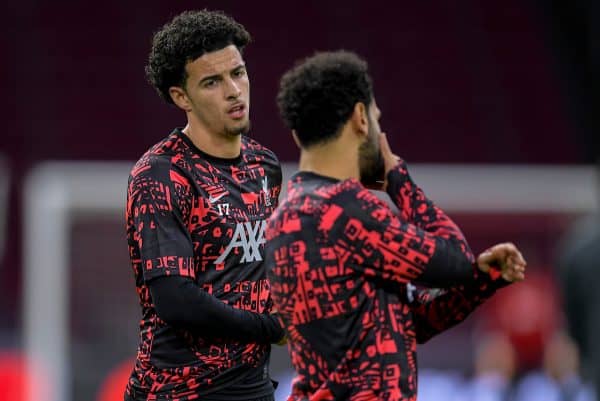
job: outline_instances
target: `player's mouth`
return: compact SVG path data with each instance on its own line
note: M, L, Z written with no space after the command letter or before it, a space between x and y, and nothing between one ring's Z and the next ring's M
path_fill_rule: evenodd
M236 120L244 118L246 115L246 107L244 103L237 103L228 109L227 113L232 119Z

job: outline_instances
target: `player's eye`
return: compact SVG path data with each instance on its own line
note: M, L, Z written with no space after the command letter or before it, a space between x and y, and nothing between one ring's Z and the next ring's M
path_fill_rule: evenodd
M245 68L241 68L236 70L233 72L234 77L242 77L246 75L246 71Z
M210 79L205 81L204 81L202 85L203 87L208 88L216 86L217 82L217 80L215 79Z

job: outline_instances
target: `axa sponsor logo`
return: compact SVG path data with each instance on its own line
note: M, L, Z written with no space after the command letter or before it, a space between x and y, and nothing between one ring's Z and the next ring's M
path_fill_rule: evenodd
M238 222L234 233L232 239L219 257L215 262L215 264L222 264L232 251L237 248L240 248L243 253L240 263L259 261L263 260L261 253L261 245L265 245L265 238L266 220L259 220L251 222Z

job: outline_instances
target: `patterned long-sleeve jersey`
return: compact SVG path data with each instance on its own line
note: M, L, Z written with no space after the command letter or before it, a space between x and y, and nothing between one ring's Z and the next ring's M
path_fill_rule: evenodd
M165 323L157 313L148 283L155 279L167 276L182 276L193 280L199 287L219 300L235 308L260 314L269 313L271 308L270 289L263 265L266 220L277 206L281 183L281 169L275 154L243 135L240 156L234 159L220 159L201 152L182 131L178 129L150 149L134 166L129 179L126 215L129 250L142 312L140 324L140 341L134 370L128 384L128 393L145 394L147 399L181 400L196 399L201 395L223 386L242 373L265 364L271 344L236 341L224 338L214 338Z
M296 373L290 400L416 400L416 345L461 321L478 305L506 283L499 278L477 273L470 250L461 232L448 216L429 200L409 176L405 165L402 161L388 176L388 193L401 212L397 215L382 201L353 179L341 181L307 172L299 172L290 180L288 196L269 220L267 228L266 264L274 302L288 336L288 347ZM418 290L412 282L447 288Z

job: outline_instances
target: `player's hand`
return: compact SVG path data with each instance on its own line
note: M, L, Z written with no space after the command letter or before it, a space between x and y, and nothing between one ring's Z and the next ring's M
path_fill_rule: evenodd
M392 152L385 133L379 133L380 146L380 150L381 154L384 164L384 176L381 185L380 190L385 190L387 186L387 174L400 162L401 158Z
M487 273L493 268L499 269L501 275L504 280L511 282L522 281L525 277L526 262L521 253L515 245L511 243L502 243L493 246L479 255L477 259L477 264L480 270Z

